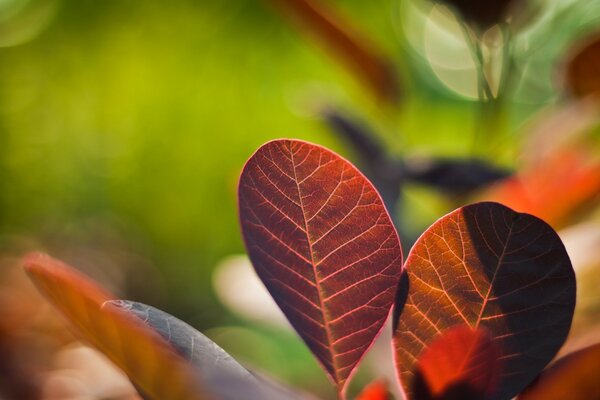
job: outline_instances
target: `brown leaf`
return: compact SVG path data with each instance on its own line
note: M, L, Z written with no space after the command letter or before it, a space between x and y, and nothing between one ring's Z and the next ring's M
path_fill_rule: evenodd
M370 88L379 99L396 104L401 95L401 90L393 63L378 51L373 44L364 39L364 35L358 34L353 27L332 9L321 2L310 0L270 0L286 15L292 18L318 42L345 63L349 70L355 74L357 78Z

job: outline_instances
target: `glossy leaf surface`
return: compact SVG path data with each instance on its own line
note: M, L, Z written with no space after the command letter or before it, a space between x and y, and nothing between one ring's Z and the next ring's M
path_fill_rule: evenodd
M542 373L540 377L517 398L519 400L561 400L565 399L574 400L588 400L600 398L600 381L599 377L600 367L600 344L596 344L565 356L558 360Z
M432 342L419 359L415 391L418 400L448 400L452 399L473 400L483 400L489 398L495 391L501 370L500 352L486 331L481 329L475 330L463 324L445 331Z
M363 39L364 35L358 34L353 27L332 9L325 6L322 1L308 0L269 0L293 19L327 49L345 63L347 67L381 99L393 103L398 101L401 94L397 76L392 62L386 58L379 52L374 49L374 45Z
M402 267L402 256L399 239L380 197L370 182L350 163L327 149L305 142L290 140L276 140L263 145L248 161L241 175L239 187L239 208L243 235L250 258L259 276L288 319L315 355L338 388L342 394L348 378L381 329L390 311Z
M133 314L158 333L173 346L175 350L197 369L199 373L198 378L220 400L237 400L241 399L256 400L270 399L274 400L295 399L304 399L308 397L279 385L275 385L253 374L239 363L215 343L204 335L186 323L163 311L151 306L136 302L122 300L108 301L103 308L113 306Z
M461 324L476 328L485 328L500 351L503 370L494 399L508 399L528 385L554 356L564 341L571 325L575 301L575 277L570 261L561 240L552 228L534 216L518 213L498 203L477 203L457 210L445 216L432 225L416 242L406 262L408 281L408 297L399 319L395 321L394 344L397 368L401 382L410 399L414 398L412 389L414 385L416 362L428 345L446 329Z
M126 373L132 381L148 399L159 400L167 399L188 400L212 399L197 383L194 368L176 353L174 349L153 330L144 325L137 317L113 307L105 309L101 308L104 303L114 297L85 276L65 264L46 255L34 254L27 257L25 261L26 271L39 290L68 321L75 335L98 349Z

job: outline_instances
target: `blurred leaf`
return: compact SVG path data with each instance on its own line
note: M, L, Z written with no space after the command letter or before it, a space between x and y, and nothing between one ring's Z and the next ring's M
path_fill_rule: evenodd
M357 78L369 87L374 94L380 99L394 104L400 100L401 90L393 63L379 52L372 43L368 42L365 35L357 33L353 27L332 9L328 7L322 2L317 2L313 0L270 0L280 10L294 20L322 45L340 59Z
M456 10L457 13L468 22L473 24L481 30L485 30L491 26L505 20L508 16L508 12L510 8L517 0L487 0L483 1L477 0L434 0L434 1L445 4Z
M480 189L511 175L509 171L496 167L485 161L480 159L452 159L431 158L427 159L413 159L405 162L406 179L415 183L422 184L432 187L444 193L456 196L464 196L472 192Z
M101 309L102 304L114 297L79 272L57 260L42 254L33 254L26 257L25 262L26 271L39 290L66 319L76 335L102 352L128 375L134 384L150 399L158 400L169 399L191 400L212 398L197 385L194 369L182 358L175 353L174 349L155 332L130 314L116 308Z
M388 390L388 385L385 381L377 380L368 385L358 396L355 400L393 400Z
M266 399L303 399L307 397L293 391L280 385L276 385L254 375L241 365L214 342L186 323L159 309L141 303L123 300L113 300L104 304L113 306L131 313L139 318L158 333L174 347L176 351L197 368L201 382L220 399L226 400L253 399L259 400Z
M564 225L580 211L600 197L600 160L587 148L580 146L576 148L567 148L553 154L539 164L499 183L482 194L481 199L500 202L518 211L533 214L558 228Z
M598 376L600 369L600 344L596 344L561 358L544 371L522 394L517 397L518 400L561 400L565 399L574 400L588 400L600 398L600 380Z
M554 356L564 342L571 324L575 302L575 276L566 251L559 237L551 227L534 216L518 213L498 203L478 203L463 207L439 219L418 240L411 251L405 265L408 275L408 297L400 315L395 322L393 342L397 369L408 398L413 400L416 362L433 340L447 329L459 324L487 330L501 353L505 371L498 384L498 389L491 399L506 399L515 395L531 382Z
M243 235L250 258L259 276L286 316L320 362L343 397L349 377L382 328L390 310L402 268L402 254L398 237L382 201L374 187L352 164L325 148L305 142L290 140L276 140L263 145L248 161L241 175L239 187L239 209Z
M476 330L464 325L459 325L445 331L428 346L419 359L418 363L415 393L420 400L480 400L489 398L496 390L501 372L500 352L488 333L482 329Z
M404 167L402 161L389 156L386 150L375 134L366 126L333 109L328 109L323 112L323 118L332 131L342 138L353 150L359 161L360 170L370 179L381 195L384 202L392 217L396 214L395 209L401 191L401 187L404 177Z
M576 97L581 98L596 94L600 94L600 37L597 33L596 36L586 41L570 59L567 64L565 74L566 83L571 94Z

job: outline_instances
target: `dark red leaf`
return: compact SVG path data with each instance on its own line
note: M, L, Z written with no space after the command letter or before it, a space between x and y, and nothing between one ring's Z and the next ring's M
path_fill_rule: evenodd
M534 216L518 213L498 203L477 203L457 210L443 217L430 227L416 242L406 262L408 281L408 296L399 319L395 321L394 338L396 364L400 379L409 399L414 399L413 390L417 360L434 339L448 328L461 324L476 328L485 327L501 353L500 359L503 363L503 371L492 399L509 399L531 382L554 356L566 338L572 319L575 302L575 277L568 255L559 237L551 227Z
M448 400L453 399L470 400L486 399L495 392L501 371L500 351L491 339L488 333L482 329L475 330L464 324L445 331L433 341L420 357L418 362L415 392L419 400Z
M363 391L357 396L356 400L393 400L388 390L388 386L387 382L380 380L376 380L365 387Z
M401 94L397 76L392 62L384 57L380 52L376 51L374 45L363 39L364 35L359 34L332 9L328 8L321 1L305 0L270 0L281 10L295 20L326 48L340 58L356 76L370 88L380 99L394 103L398 101Z
M516 399L520 400L587 400L600 399L600 380L599 376L600 368L600 344L596 344L573 353L561 358L544 371L538 379Z
M196 370L176 353L174 349L153 330L136 317L116 307L102 308L103 303L115 298L85 276L61 262L43 254L32 254L25 259L25 267L30 277L40 291L67 320L75 335L97 348L126 373L132 381L151 400L177 399L182 400L212 399L201 389L196 381Z
M249 256L260 278L294 327L315 355L342 394L349 377L380 331L390 311L402 267L402 255L398 236L380 197L370 182L349 162L325 148L305 142L290 140L276 140L263 145L248 161L241 175L239 187L239 207L242 230Z

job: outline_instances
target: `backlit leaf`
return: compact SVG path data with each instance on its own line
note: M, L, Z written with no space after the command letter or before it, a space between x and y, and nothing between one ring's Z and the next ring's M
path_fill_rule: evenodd
M599 377L600 365L600 344L596 344L565 356L557 361L544 371L538 379L520 395L518 396L517 400L583 400L600 399L600 381Z
M392 102L398 101L401 94L397 76L391 61L387 59L370 43L359 34L332 9L325 6L322 1L306 0L270 0L282 11L293 19L328 50L341 59L353 73L373 91L380 99Z
M398 236L380 197L370 182L350 163L327 149L309 143L292 140L276 140L263 145L248 161L241 175L239 187L239 209L243 235L250 258L259 276L290 322L313 352L337 387L342 395L349 377L382 328L391 308L402 267L402 255Z
M445 331L432 342L419 359L415 384L416 397L420 400L446 400L455 399L470 400L486 399L494 393L501 370L500 352L486 331L482 329L475 330L465 325L461 325Z
M85 276L61 262L43 254L32 254L25 259L25 268L30 277L40 291L67 320L75 335L98 349L126 373L132 381L148 399L158 400L171 399L189 400L213 398L203 391L196 381L195 371L184 359L177 355L174 349L153 330L144 325L138 318L115 307L102 309L102 304L114 297Z
M275 385L253 374L210 339L186 323L167 313L151 306L136 302L122 300L108 301L104 307L113 306L131 313L139 318L158 333L173 346L175 350L189 362L194 365L199 373L198 379L213 393L221 400L233 400L246 399L251 400L304 399L308 397L279 385Z
M531 382L554 356L566 338L572 319L575 302L575 277L568 255L556 232L548 225L534 216L518 213L498 203L477 203L459 209L445 216L432 225L416 242L406 262L408 281L408 297L399 317L395 322L394 343L397 370L402 384L410 399L414 399L413 390L417 361L425 349L446 329L461 324L476 328L485 328L501 354L499 358L503 363L503 370L498 383L498 389L491 399L509 399Z

